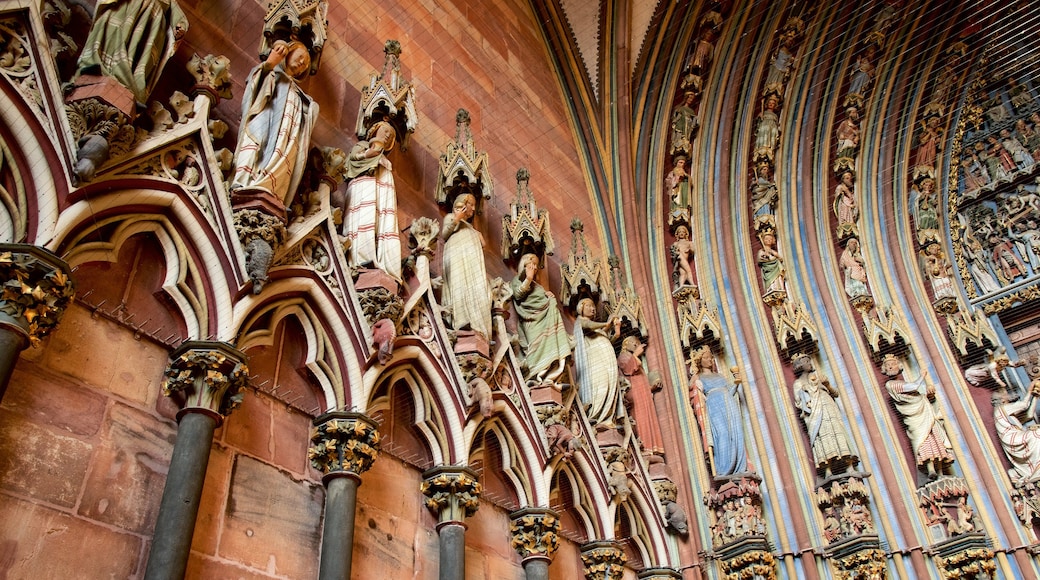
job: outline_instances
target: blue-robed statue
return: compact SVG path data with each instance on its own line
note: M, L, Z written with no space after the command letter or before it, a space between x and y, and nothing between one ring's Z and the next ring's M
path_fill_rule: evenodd
M709 347L704 347L693 359L693 376L690 388L690 399L701 430L703 445L715 478L749 472L745 443L741 405L738 391L740 383L733 384L714 371L714 358Z

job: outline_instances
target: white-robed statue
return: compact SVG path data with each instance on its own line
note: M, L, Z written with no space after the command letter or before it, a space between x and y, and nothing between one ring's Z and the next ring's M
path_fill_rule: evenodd
M288 206L300 182L306 163L311 134L318 115L318 105L297 85L297 80L308 73L311 60L307 47L299 41L286 42L279 40L274 45L266 61L251 71L243 99L243 115L235 157L235 169L230 186L231 190L259 190L268 192Z
M593 425L613 425L620 412L621 403L619 377L620 373L612 340L618 336L620 329L620 320L612 317L604 322L595 322L596 306L591 298L583 298L577 305L577 317L574 325L576 382L580 399L587 409L588 421Z
M352 149L348 162L347 181L347 209L343 225L343 233L351 242L348 254L348 262L353 266L374 266L397 280L401 280L402 272L401 263L402 259L396 207L396 193L391 164L386 156L396 144L396 132L389 120L389 110L384 106L376 109L374 117L378 119L368 129L366 139L358 142Z
M1034 383L1030 388L1028 395L1024 399L1014 400L1006 393L998 394L994 401L994 427L1005 453L1012 465L1007 472L1013 483L1034 482L1040 480L1040 431L1035 424L1023 425L1023 419L1029 423L1036 409L1037 394L1040 394L1040 388Z

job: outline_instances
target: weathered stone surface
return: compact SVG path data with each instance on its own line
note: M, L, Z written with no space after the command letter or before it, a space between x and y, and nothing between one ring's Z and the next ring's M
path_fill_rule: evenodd
M212 556L216 555L220 531L221 519L226 501L233 462L233 455L231 451L220 445L214 445L211 450L204 487L192 542L192 550Z
M203 556L197 553L192 553L189 559L185 577L195 580L255 580L283 578L283 576L270 575L257 570L249 569L237 564Z
M96 434L100 428L105 411L106 398L92 391L83 389L77 384L32 363L20 363L15 369L8 390L3 399L3 407L23 416L28 421L42 425L48 425L64 432L80 436L88 436Z
M485 576L490 580L524 580L526 577L521 563L518 558L512 560L508 559L504 559L497 557L485 557ZM469 538L467 531L467 539Z
M583 578L584 571L579 547L567 540L562 540L552 564L549 566L550 580L571 580L577 578Z
M270 573L292 578L308 578L316 576L320 541L320 532L324 498L320 483L293 480L289 475L271 466L245 456L239 456L235 459L218 553L219 556Z
M494 555L495 559L520 562L519 556L508 541L511 536L509 518L507 513L486 501L482 501L480 509L466 521L468 528L466 533L467 547L480 551L484 555Z
M373 464L372 468L362 476L362 483L358 491L358 503L396 514L429 513L423 506L425 498L419 491L421 480L421 473L388 454L382 453ZM431 526L437 522L432 516L427 523Z
M356 514L353 574L360 578L376 578L386 570L399 570L411 568L416 559L416 549L415 542L421 539L416 535L424 532L416 525L414 514L405 512L395 513L372 507L359 505ZM437 537L433 535L434 545Z
M98 448L79 509L81 515L141 534L151 535L157 514L175 438L174 426L153 416L121 404L111 406L107 419L106 432Z
M11 412L0 412L0 488L21 494L60 506L71 507L75 505L90 463L93 446L89 443L39 426Z
M273 458L274 463L292 472L299 474L310 474L309 463L307 459L307 451L310 441L311 418L295 411L290 411L276 401L272 406L274 410L272 425L272 436Z
M271 402L267 397L257 396L252 393L246 393L241 405L226 417L223 427L223 441L230 446L265 460L270 461L272 457L271 426Z
M117 532L105 527L43 507L0 495L0 561L0 578L88 578L93 579L134 577L142 554L142 540L132 535Z

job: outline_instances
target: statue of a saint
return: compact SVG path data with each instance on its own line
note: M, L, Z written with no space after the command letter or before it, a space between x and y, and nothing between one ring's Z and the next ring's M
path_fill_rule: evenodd
M740 384L731 384L714 371L714 358L710 348L706 346L694 353L692 382L690 388L690 399L701 428L702 437L712 470L713 475L717 477L732 475L748 471L741 404L738 391Z
M890 378L886 383L886 387L905 425L918 466L925 469L930 479L934 479L943 473L945 465L951 464L954 460L951 443L931 400L935 394L934 386L926 384L924 380L908 381L902 376L903 370L903 363L895 355L886 355L882 362L881 372Z
M618 363L612 340L617 338L620 328L620 320L612 317L604 322L595 322L596 306L591 298L584 298L577 304L577 317L574 325L576 382L580 399L586 407L589 422L593 425L613 425L620 412L620 392Z
M442 304L450 310L451 327L455 330L472 330L490 339L492 327L491 296L484 258L483 237L471 224L475 211L475 197L471 194L461 194L454 200L452 213L447 215L444 220L441 235L444 242L442 258L442 270L443 282L441 298Z
M540 384L553 384L565 369L567 359L571 353L569 338L554 295L546 290L535 280L540 260L536 254L526 254L521 257L517 275L511 282L514 307L518 315L518 334L527 372L526 377L529 383Z
M835 401L840 392L830 384L829 380L818 373L810 357L803 355L795 358L793 368L797 377L792 386L796 405L806 426L811 444L814 458L817 468L824 470L824 478L829 478L836 467L850 465L858 460L852 449L847 436L842 418L842 412Z
M644 370L641 358L645 346L636 336L628 336L622 343L622 348L617 360L621 373L628 379L630 386L625 398L631 409L631 417L635 423L635 429L645 453L657 455L663 454L663 441L650 383Z

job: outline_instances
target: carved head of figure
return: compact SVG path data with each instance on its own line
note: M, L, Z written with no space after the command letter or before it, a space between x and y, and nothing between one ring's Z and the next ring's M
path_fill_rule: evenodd
M287 44L285 60L283 66L286 72L295 79L302 79L309 72L311 61L310 53L307 47L301 42L297 40L293 40Z
M537 255L530 253L524 255L519 259L518 269L522 280L532 279L536 276L539 264L539 259Z
M638 356L642 354L646 346L635 336L627 336L622 343L622 350L632 353L634 356Z
M684 225L680 225L676 228L675 235L676 238L682 240L689 238L689 229Z
M813 362L810 356L806 354L796 354L792 359L792 368L795 374L799 376L814 371L815 369Z
M464 193L455 198L453 205L453 211L456 215L456 219L462 219L468 221L472 218L475 213L476 200L472 194Z
M694 365L694 374L699 374L713 371L715 360L710 347L705 345L695 352L695 357L693 361Z
M886 354L883 358L881 365L881 373L893 379L903 371L903 365L899 358L892 354Z
M577 309L578 315L592 320L596 314L596 306L594 301L590 298L585 297L578 302Z

